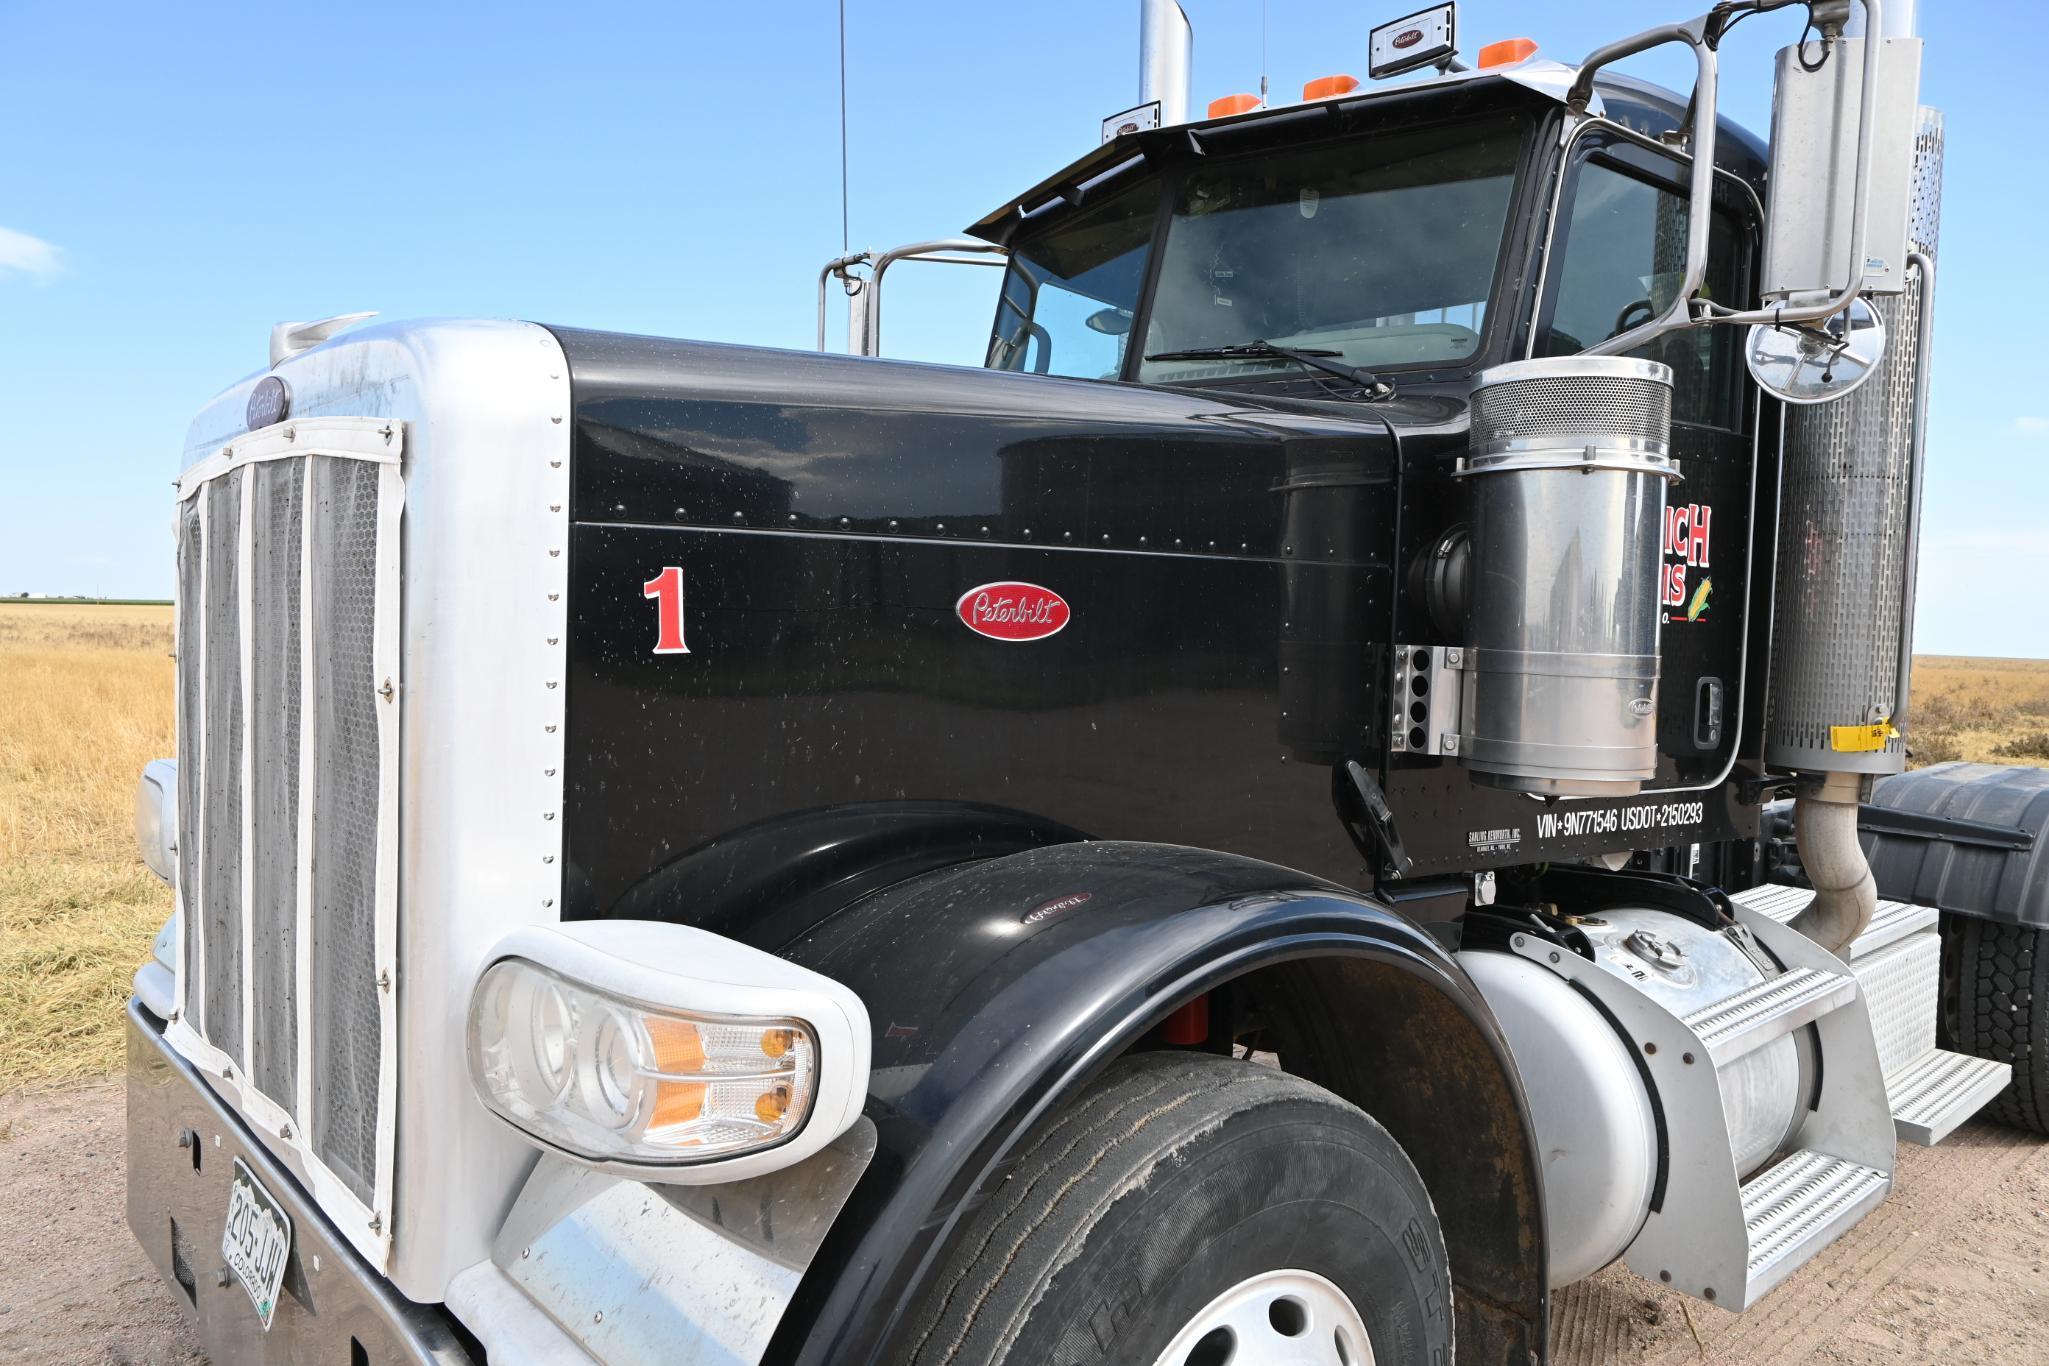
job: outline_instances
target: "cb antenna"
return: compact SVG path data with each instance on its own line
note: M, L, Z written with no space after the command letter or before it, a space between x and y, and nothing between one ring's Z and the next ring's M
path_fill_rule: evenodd
M850 251L848 175L848 133L846 81L846 0L839 0L838 10L839 24L839 113L840 125L841 181L843 254Z

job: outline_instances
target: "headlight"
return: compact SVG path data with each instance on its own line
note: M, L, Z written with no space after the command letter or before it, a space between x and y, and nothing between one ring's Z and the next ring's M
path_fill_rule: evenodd
M524 1133L572 1156L615 1169L661 1168L664 1180L690 1180L673 1168L777 1152L751 1166L762 1170L794 1162L838 1135L857 1116L867 1081L866 1013L847 989L793 964L703 931L652 922L602 921L519 931L477 981L469 1012L468 1051L473 1080L484 1104ZM724 1170L697 1179L737 1179Z
M137 784L134 809L136 834L142 858L151 871L167 884L176 885L177 800L176 761L160 758L147 764Z

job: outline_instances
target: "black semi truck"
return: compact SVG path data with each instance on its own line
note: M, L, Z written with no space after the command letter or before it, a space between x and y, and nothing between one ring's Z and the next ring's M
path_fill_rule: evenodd
M1321 80L1295 105L1239 98L1187 116L1188 24L1171 0L1141 5L1146 105L1108 121L1102 146L948 242L835 261L859 353L877 349L883 268L906 255L991 257L1004 269L985 368L957 368L482 321L281 324L266 369L223 391L193 422L177 496L179 754L144 773L137 831L179 906L129 1003L129 1222L221 1361L1515 1363L1544 1359L1550 1293L1613 1263L1722 1307L1745 1309L1886 1198L1897 1138L1933 1143L1979 1109L2045 1132L2036 838L2049 798L2026 774L1953 766L1903 776L1942 123L1921 105L1909 0L1815 3L1804 40L1780 53L1770 144L1718 117L1715 77L1736 22L1787 0L1734 0L1562 66L1513 41L1463 67L1448 4L1373 31L1370 82ZM1612 62L1669 43L1698 61L1690 96L1614 74Z

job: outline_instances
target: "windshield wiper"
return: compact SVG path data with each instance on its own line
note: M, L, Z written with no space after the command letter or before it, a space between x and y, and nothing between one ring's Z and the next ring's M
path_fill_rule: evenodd
M1341 356L1343 352L1328 349L1286 347L1262 339L1230 345L1173 350L1145 355L1146 361L1207 360L1290 360L1363 386L1370 398L1385 398L1393 394L1392 386L1370 371L1340 363L1334 363L1326 358Z

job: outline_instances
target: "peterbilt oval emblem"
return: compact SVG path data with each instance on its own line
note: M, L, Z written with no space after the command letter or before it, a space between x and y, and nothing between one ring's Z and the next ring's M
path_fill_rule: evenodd
M1008 642L1026 642L1047 638L1066 628L1071 614L1067 601L1051 589L1025 582L1001 581L980 585L964 592L958 600L955 608L961 621L970 629L987 638Z
M246 426L251 431L257 431L280 422L289 414L291 398L289 385L278 375L266 375L252 388L245 407Z
M1654 709L1653 700L1647 697L1638 697L1631 700L1628 705L1630 711L1637 717L1649 717Z
M1092 899L1092 893L1084 891L1068 894L1045 901L1025 913L1020 919L1023 924L1030 925L1084 905Z
M1424 36L1422 29L1410 29L1396 35L1391 41L1391 45L1397 49L1406 49L1414 46L1422 40Z

